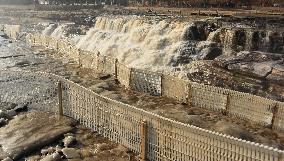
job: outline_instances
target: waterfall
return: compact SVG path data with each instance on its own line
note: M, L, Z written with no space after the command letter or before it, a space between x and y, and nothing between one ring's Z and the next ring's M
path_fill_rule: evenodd
M118 58L122 62L131 66L146 68L152 66L167 66L171 64L176 64L177 60L182 53L186 49L188 45L187 41L184 37L184 35L188 29L192 24L191 22L171 21L151 19L150 18L135 16L126 16L122 17L116 16L118 17L98 17L96 20L95 26L88 31L86 35L83 36L75 42L78 48L91 51L98 50L101 54Z
M96 18L94 26L82 34L78 34L79 27L72 24L62 24L58 25L52 24L43 31L43 34L52 36L58 38L67 38L75 44L79 49L90 51L99 51L101 55L109 56L117 59L121 62L131 67L155 70L176 67L180 67L195 60L211 60L225 53L225 55L246 50L249 51L254 50L267 52L284 53L283 40L284 38L283 33L265 30L259 31L243 27L228 28L224 27L216 30L208 30L208 25L210 28L210 22L201 20L198 21L167 18L140 16L109 16L100 16Z
M54 31L57 27L57 25L55 24L51 24L47 26L42 32L43 35L49 35L50 36Z
M284 53L284 35L280 32L268 30L257 30L249 28L222 28L210 33L208 37L207 41L211 41L221 43L225 49L234 50L239 52L240 51L258 51L276 53Z
M208 36L207 41L216 42L220 43L220 39L221 29L217 29L216 31L211 32Z
M62 24L51 24L42 31L42 34L45 35L51 36L55 38L61 39L68 38L73 31L72 30L73 28L77 28L76 27L74 23L64 23Z
M67 25L60 25L52 32L51 36L57 38L61 38L65 37L65 32Z

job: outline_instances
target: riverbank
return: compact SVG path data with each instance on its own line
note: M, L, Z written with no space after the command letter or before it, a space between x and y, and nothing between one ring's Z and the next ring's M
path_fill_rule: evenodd
M219 132L233 136L242 139L259 143L281 149L284 149L284 138L283 133L273 130L269 127L264 127L242 120L199 108L183 104L171 99L163 97L156 97L141 93L124 89L110 74L98 73L91 69L82 68L73 60L66 55L62 55L53 50L38 46L31 47L23 42L2 38L1 41L0 51L1 69L31 71L41 71L54 73L90 89L97 93L112 99L138 107L165 117L185 123L197 126L202 128ZM268 75L274 74L275 78L282 78L281 62L284 58L276 54L272 54L260 52L242 52L244 53L233 52L234 56L230 55L228 59L225 55L213 61L209 60L202 60L194 61L184 66L184 70L189 70L188 77L193 81L240 90L267 96L265 92L260 94L254 89L260 89L274 94L278 94L277 97L274 95L271 97L281 100L281 94L283 90L282 86L274 86L271 90L264 81ZM27 12L33 19L26 18L20 19L20 12L14 14L16 18L10 15L10 19L6 17L7 23L17 23L17 19L19 19L19 24L23 23L24 31L29 32L34 32L41 31L51 23L57 23L53 20L60 21L62 17L56 17L62 13L58 11L50 12L40 12L39 17L35 16L36 11ZM46 158L51 158L47 153L65 160L67 156L62 154L60 150L56 150L56 146L62 144L63 137L44 148L43 153L39 151L33 151L32 157L35 161ZM100 159L93 154L96 150L93 145L97 140L104 139L96 137L98 135L90 130L86 130L88 137L94 137L87 146L94 147L86 150L91 152L91 159ZM108 159L113 159L111 149L116 149L118 145L105 140L106 146L110 144L112 148L102 148L107 150L102 155ZM79 160L89 159L80 152L86 147L81 148L82 142L74 145L73 154L80 154ZM77 11L75 13L80 13L77 20L83 17L91 17L91 23L96 17L97 13L91 16L87 15L91 12ZM124 160L129 160L129 156L134 159L135 155L129 153L127 149L122 150L123 155L117 155ZM256 63L264 62L259 70L253 70L255 66L250 64L253 58L258 58ZM75 125L73 130L79 131L78 136L75 131L70 136L80 140L81 128ZM71 13L65 13L64 20L59 22L62 23L70 21ZM270 61L276 61L279 66L270 68ZM103 34L110 32L107 28L99 32L106 32ZM257 75L252 77L250 77L253 72ZM238 73L245 74L242 78ZM51 152L45 152L47 147ZM67 138L71 138L65 132ZM22 158L30 158L30 155ZM47 24L41 25L42 21ZM175 33L179 36L180 31ZM265 78L259 78L259 76L264 76ZM181 68L176 68L177 72ZM137 28L143 26L140 24ZM125 152L129 154L124 156ZM263 75L263 71L267 73ZM240 46L243 45L236 43ZM81 30L75 30L76 32Z

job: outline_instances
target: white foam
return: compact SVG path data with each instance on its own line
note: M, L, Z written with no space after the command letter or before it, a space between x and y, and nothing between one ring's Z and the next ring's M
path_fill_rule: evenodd
M131 16L127 17L97 17L95 26L88 31L87 34L79 39L75 40L77 47L90 51L98 50L101 54L118 58L122 62L132 67L145 68L152 66L167 66L173 62L173 58L177 56L185 43L183 38L186 31L190 26L192 22L184 22L176 21L168 22L165 20L160 20L158 21L136 16Z

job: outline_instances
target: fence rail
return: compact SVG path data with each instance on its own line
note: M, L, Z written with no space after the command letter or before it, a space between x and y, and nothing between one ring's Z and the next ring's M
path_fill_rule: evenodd
M183 103L187 103L190 91L190 82L186 80L179 79L179 78L168 75L163 75L162 78L162 95L166 96L170 98L173 98Z
M258 144L196 127L171 120L132 106L104 97L59 76L51 74L39 72L40 73L17 71L0 71L0 96L7 94L6 85L13 82L13 89L9 88L10 93L4 100L1 96L1 101L17 103L18 98L23 98L23 93L33 93L35 88L25 88L33 86L27 82L42 86L42 83L48 83L48 89L40 90L33 96L36 100L34 107L46 111L59 112L56 105L59 105L57 94L58 82L61 82L62 92L62 103L64 115L74 118L84 125L95 130L99 133L108 138L129 148L137 153L145 153L147 160L160 161L168 160L179 161L194 161L199 160L203 161L214 160L232 160L269 161L283 161L284 152L276 149ZM144 132L141 128L142 123L146 123L147 127ZM145 138L146 151L143 151L143 139ZM46 106L42 106L43 102L50 102ZM13 92L18 90L20 93ZM20 89L15 87L21 87Z
M14 25L0 24L0 27L1 31L2 31L8 36L13 39L17 39L19 37L21 29L21 26L19 25Z
M200 84L198 83L192 82L171 76L139 69L129 68L125 65L117 61L117 59L101 55L99 52L89 52L80 50L65 40L57 40L48 36L37 34L29 34L26 41L38 45L44 45L49 44L49 47L55 49L59 52L66 53L71 57L79 62L81 66L94 69L100 72L107 73L115 75L119 82L126 87L137 91L149 93L158 96L164 96L175 99L183 103L187 103L191 105L216 111L228 114L243 119L255 122L256 123L265 126L269 125L278 130L284 131L284 124L282 124L284 116L283 107L284 103L249 94L222 88Z

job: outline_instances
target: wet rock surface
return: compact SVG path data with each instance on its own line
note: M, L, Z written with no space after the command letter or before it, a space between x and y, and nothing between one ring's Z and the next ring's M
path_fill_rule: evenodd
M284 89L283 79L284 77L283 71L284 65L283 66L284 58L283 54L270 53L258 52L250 52L246 51L244 52L240 52L235 55L224 55L220 56L214 60L212 65L208 68L210 72L209 76L217 81L214 84L212 80L212 82L208 83L214 85L232 89L243 92L246 92L273 99L283 101L284 97L283 93ZM221 78L219 73L223 74Z
M105 160L132 161L136 161L135 156L129 149L122 146L118 144L111 142L105 138L104 138L97 133L81 125L77 125L72 132L65 134L70 136L71 135L76 138L77 142L70 147L60 147L60 144L66 139L59 139L52 144L41 150L41 152L37 151L31 156L25 158L26 160L31 161L70 161L68 160L75 161L98 161Z
M71 145L76 143L76 138L72 135L74 134L66 134L64 140L63 139L64 147L70 147Z
M72 130L73 128L72 126L73 122L71 119L64 117L59 118L53 114L44 113L40 112L31 112L25 114L19 115L13 119L4 127L0 128L0 142L1 148L0 159L5 159L3 158L9 157L16 160L26 153L28 153L40 147L52 142L65 133Z
M267 77L272 71L272 70L275 66L279 68L283 62L284 60L284 56L280 54L276 54L257 52L241 52L234 56L222 56L218 57L215 61L218 66L222 67L227 69L227 70L239 73L256 76L256 77L263 78Z
M31 120L38 122L38 126L34 126L26 129L27 131L21 131L21 127L25 129L24 123L28 123L28 121L22 121L18 124L14 123L18 120L19 122L25 114L29 116L29 114L34 108L25 106L25 102L30 100L29 99L25 99L20 103L0 102L0 117L8 121L1 127L0 125L0 136L4 135L8 138L8 134L1 132L4 131L8 133L11 132L10 128L14 130L16 134L22 133L22 135L15 135L16 138L5 139L0 138L0 160L7 156L16 157L16 160L23 161L25 160L30 161L50 161L71 160L76 161L87 160L91 161L112 160L127 161L132 160L136 160L134 155L126 148L119 148L119 145L109 141L96 133L82 126L77 126L75 127L67 125L65 131L63 126L55 124L57 118L49 117L45 118L40 115ZM35 47L32 49L21 42L12 41L9 46L1 46L6 49L0 53L3 54L10 52L15 47L20 47L17 51L12 52L8 58L9 60L0 65L2 69L10 69L51 72L62 76L68 79L76 81L82 85L89 87L94 85L94 89L99 89L107 95L112 95L115 97L121 96L117 92L113 91L114 87L119 87L112 83L116 81L113 78L107 77L103 74L96 73L88 69L80 69L76 63L72 60L67 58L63 58L52 50L47 50L40 47ZM27 63L27 65L14 67L15 62L21 62L24 58L35 63ZM66 154L68 147L77 152L76 156L72 156L69 160L66 156L70 157L70 153ZM97 144L106 144L110 148L103 150L96 150ZM10 151L14 151L10 155L8 151L4 151L4 147L9 147ZM17 55L19 51L24 56L18 57L13 57L12 54ZM58 134L56 138L54 133L52 133L52 129L53 127ZM37 140L36 144L28 137L33 137L34 140ZM48 121L48 119L54 119L51 125ZM28 132L32 132L34 135L27 135ZM45 86L43 82L36 84L43 84L40 86ZM8 142L13 142L15 143L8 145ZM27 95L28 94L24 92L22 96ZM33 136L39 134L38 138ZM65 152L66 155L63 154L63 148ZM23 145L26 148L23 150ZM43 124L40 126L40 122ZM113 148L114 150L110 152Z

